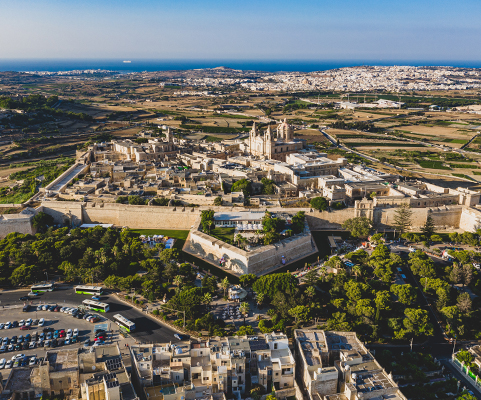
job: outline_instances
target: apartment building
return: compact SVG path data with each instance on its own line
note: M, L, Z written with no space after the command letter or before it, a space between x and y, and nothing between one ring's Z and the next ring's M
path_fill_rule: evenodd
M1 397L5 399L29 399L38 398L42 396L55 397L59 396L66 400L75 400L79 399L92 400L138 400L137 395L130 381L130 377L122 361L120 350L116 343L95 348L91 351L83 351L79 349L69 349L49 350L41 364L30 367L17 368L11 370Z
M132 375L134 383L145 399L162 392L166 400L183 400L219 398L224 393L240 398L246 396L246 383L263 385L266 391L275 391L279 399L287 398L297 391L294 378L295 362L288 345L288 338L283 334L270 334L272 335L233 337L213 337L198 343L187 341L159 344L138 345L130 347L132 362Z
M296 359L298 367L298 374L301 378L305 390L311 400L359 400L387 398L394 400L407 400L389 374L385 371L366 348L359 340L354 332L333 332L318 330L295 330L294 334L296 342Z

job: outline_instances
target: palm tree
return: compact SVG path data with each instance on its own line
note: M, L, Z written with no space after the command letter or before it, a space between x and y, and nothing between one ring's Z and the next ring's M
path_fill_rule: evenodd
M362 268L358 265L354 265L351 270L354 275L355 275L357 281L358 277L358 276L362 276Z
M325 276L327 273L327 268L324 266L323 265L320 269L321 278L324 283Z
M260 292L262 293L258 293L256 297L257 304L260 306L263 302L265 300L265 296L264 293Z
M177 286L180 291L180 288L183 282L183 277L180 275L176 275L178 276L175 276L173 280L173 284Z
M208 310L209 308L209 306L212 301L212 297L211 293L205 293L202 299L202 303L206 305L207 307Z
M221 282L221 287L223 288L224 292L224 298L226 295L226 291L229 287L230 285L230 281L229 283L228 277L225 277Z
M238 234L235 237L235 243L236 241L239 246L240 246L240 245L243 240L243 239L242 235Z
M313 286L309 286L306 290L305 293L308 298L311 299L315 296L315 288Z
M245 319L249 312L250 308L248 303L246 302L242 302L239 307L239 310L242 315L243 315L244 319L244 327L246 324Z

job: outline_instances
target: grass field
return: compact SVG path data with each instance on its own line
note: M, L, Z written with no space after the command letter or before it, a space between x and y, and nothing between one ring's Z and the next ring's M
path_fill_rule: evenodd
M210 235L216 238L225 242L234 240L234 236L235 228L216 228L210 231Z
M422 168L435 169L446 170L450 170L450 168L446 166L443 165L443 163L444 162L432 160L434 161L428 160L419 160L418 163Z
M451 174L456 177L463 178L473 181L477 182L476 180L464 174L454 173Z
M162 235L170 237L176 239L174 246L174 248L181 250L183 247L189 233L189 230L176 230L154 229L134 229L132 231L141 235L149 236L158 235Z

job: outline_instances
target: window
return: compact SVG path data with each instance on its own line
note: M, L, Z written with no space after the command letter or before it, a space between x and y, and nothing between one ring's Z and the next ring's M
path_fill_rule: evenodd
M287 383L284 383L284 387L287 386Z

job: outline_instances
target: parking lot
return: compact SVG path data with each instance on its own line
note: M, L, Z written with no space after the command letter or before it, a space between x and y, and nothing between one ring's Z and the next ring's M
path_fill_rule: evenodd
M47 350L59 347L73 348L80 347L87 348L103 343L108 343L119 338L117 329L110 333L106 333L95 342L95 327L101 324L110 331L112 323L102 316L98 316L99 320L93 323L81 318L77 318L70 314L60 311L50 311L44 310L44 305L32 305L28 311L24 312L22 306L0 309L0 336L1 340L0 351L0 369L8 368L7 362L20 353L28 357L36 356L37 360L45 355ZM24 364L30 361L24 357ZM44 320L43 326L39 326L42 319ZM89 341L88 345L84 342Z

